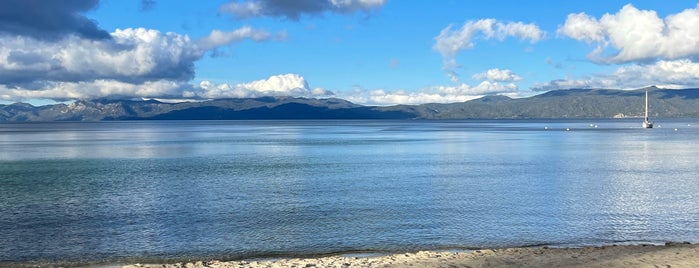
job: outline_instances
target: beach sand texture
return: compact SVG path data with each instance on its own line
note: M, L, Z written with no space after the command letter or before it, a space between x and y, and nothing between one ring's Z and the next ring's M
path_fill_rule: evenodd
M168 264L137 264L124 266L128 268L152 267L173 268L184 267L188 268L209 267L234 268L243 267L267 267L271 268L292 267L397 267L652 267L699 267L699 245L670 243L665 245L636 245L571 248L550 248L544 247L493 249L488 249L469 251L451 252L426 251L369 257L332 256L316 258L301 258L270 260L249 260L224 262L220 261L214 261Z

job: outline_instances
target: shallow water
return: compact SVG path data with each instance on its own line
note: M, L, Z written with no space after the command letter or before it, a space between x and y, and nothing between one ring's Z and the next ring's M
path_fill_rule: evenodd
M656 120L656 129L641 129L639 120L536 121L163 121L76 123L0 124L0 231L0 264L34 261L103 262L138 259L239 258L363 251L392 251L443 248L466 248L541 245L566 246L674 241L699 242L699 119L677 120Z

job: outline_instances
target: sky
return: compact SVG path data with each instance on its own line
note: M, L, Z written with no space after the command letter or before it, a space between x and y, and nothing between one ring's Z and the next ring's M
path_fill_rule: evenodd
M364 105L383 105L462 102L488 95L503 95L515 98L531 96L552 90L578 88L634 89L652 85L673 89L699 87L699 3L690 1L477 1L455 0L414 1L406 0L1 0L0 5L0 103L26 102L37 104L99 98L177 101L270 96L287 96L317 98L340 98Z

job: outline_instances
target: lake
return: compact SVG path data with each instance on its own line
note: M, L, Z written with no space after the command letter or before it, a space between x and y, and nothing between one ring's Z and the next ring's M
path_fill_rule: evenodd
M0 265L43 262L96 263L185 259L231 259L357 252L409 251L427 249L456 249L542 245L566 247L571 246L699 241L699 119L657 119L655 129L641 129L641 120L617 119L613 120L432 121L138 121L104 122L0 123Z

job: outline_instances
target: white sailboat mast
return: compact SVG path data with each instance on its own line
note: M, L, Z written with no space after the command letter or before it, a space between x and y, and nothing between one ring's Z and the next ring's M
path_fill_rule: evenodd
M643 122L643 128L653 128L653 124L650 120L649 122L648 111L649 110L648 107L649 103L648 96L648 88L646 88L645 95L645 118Z
M648 118L648 89L646 89L645 96L645 119L647 122Z

